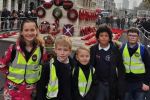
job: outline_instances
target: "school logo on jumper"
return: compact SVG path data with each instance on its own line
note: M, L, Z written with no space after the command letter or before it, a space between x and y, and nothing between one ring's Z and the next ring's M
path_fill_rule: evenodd
M139 57L141 55L137 52L136 52L133 54L137 57Z
M106 61L110 61L111 56L109 55L108 55L105 57Z
M32 61L33 59L34 63L37 59L37 55L35 53L32 57Z

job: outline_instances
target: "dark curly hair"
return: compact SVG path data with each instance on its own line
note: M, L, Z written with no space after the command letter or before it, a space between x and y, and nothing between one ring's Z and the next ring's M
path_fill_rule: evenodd
M100 33L105 32L107 32L109 36L110 42L112 39L112 32L109 26L105 25L101 26L100 26L96 33L95 37L96 37L98 41Z

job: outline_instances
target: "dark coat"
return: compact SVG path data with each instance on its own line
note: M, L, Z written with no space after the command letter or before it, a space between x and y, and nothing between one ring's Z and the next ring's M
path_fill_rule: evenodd
M66 64L62 63L57 60L57 57L54 57L54 61L53 65L55 66L56 70L56 74L58 78L58 83L59 85L58 90L59 88L58 94L56 98L48 99L46 98L47 88L46 88L49 82L50 76L50 64L49 62L45 64L42 66L42 70L41 77L37 85L37 91L36 96L37 94L37 99L35 100L69 100L73 99L71 97L72 93L71 95L71 80L72 70L75 64L74 63L73 59L70 56L69 59L70 69L67 65L66 67Z
M2 16L1 20L4 21L6 17L7 18L9 15L10 17L10 11L6 10L8 11L2 11L1 18ZM4 17L5 17L5 18L4 19Z
M77 69L79 70L79 66L81 68L86 78L87 79L88 79L90 72L90 64L86 65L82 65L78 63L78 60L75 67L76 68L77 68L74 72L74 75L72 77L72 88L73 100L95 100L95 99L97 92L98 83L99 83L95 72L92 76L92 83L90 88L87 94L83 97L80 95L78 87L78 83L79 71L77 71Z
M121 25L125 25L125 18L122 18L121 21Z
M117 24L121 25L120 24L120 19L118 19L120 18L116 19Z
M146 21L142 23L142 27L146 30L149 31L150 30L149 27L149 22Z
M109 84L110 82L109 86L110 96L109 100L123 100L125 95L125 68L123 64L123 61L122 54L118 47L115 43L111 42L110 41L110 45L112 49L111 51L111 55L110 70L110 75ZM91 55L90 64L93 66L97 65L96 64L96 52L98 49L98 47L99 43L96 44L91 47Z

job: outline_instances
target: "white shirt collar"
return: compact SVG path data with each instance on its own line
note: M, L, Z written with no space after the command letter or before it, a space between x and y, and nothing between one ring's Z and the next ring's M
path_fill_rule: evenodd
M108 46L104 48L101 47L99 43L99 50L103 49L104 51L108 51L109 47L110 49L110 44L108 42Z
M67 62L66 64L70 63L69 62L69 58ZM61 62L58 58L57 56L57 60L60 62Z

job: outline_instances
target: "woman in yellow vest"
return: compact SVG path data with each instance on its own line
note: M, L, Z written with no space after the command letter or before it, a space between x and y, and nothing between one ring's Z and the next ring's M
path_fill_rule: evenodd
M30 20L26 20L22 23L21 28L21 30L19 34L19 38L17 40L16 44L13 45L13 44L9 46L7 51L5 53L0 60L0 70L5 74L6 78L7 76L4 88L4 99L7 100L32 100L33 97L34 99L35 93L34 92L36 88L37 81L40 79L41 73L41 59L43 63L44 62L47 60L47 56L42 45L43 45L43 41L39 38L38 31L38 29L36 23Z
M72 86L73 96L73 100L94 100L96 96L97 91L98 81L95 73L95 69L89 64L90 56L90 49L88 47L84 46L81 46L77 48L76 52L76 56L77 62L72 74Z

